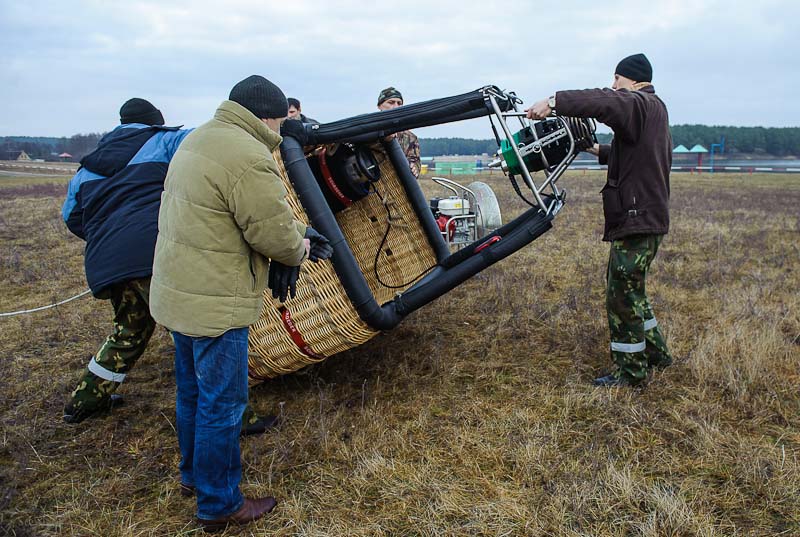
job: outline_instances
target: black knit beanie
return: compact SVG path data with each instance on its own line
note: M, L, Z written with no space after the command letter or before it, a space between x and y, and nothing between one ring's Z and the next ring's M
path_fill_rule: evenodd
M228 99L240 104L260 119L285 118L288 114L288 106L287 99L279 87L260 75L252 75L233 86Z
M120 109L120 124L127 124L136 123L148 125L164 125L164 119L162 113L153 105L149 101L139 98L132 98L125 102Z
M377 106L379 106L384 102L389 99L394 98L398 98L402 103L403 99L401 94L398 90L393 87L388 87L380 92L378 100Z
M625 77L636 82L652 82L652 67L645 54L639 53L627 57L620 61L614 73Z

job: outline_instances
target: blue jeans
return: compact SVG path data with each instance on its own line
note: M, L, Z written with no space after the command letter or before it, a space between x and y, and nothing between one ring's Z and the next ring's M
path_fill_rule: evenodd
M244 501L239 485L241 478L241 461L239 441L242 415L247 402L248 372L248 327L228 331L217 337L191 337L173 331L176 350L176 377L177 389L176 406L178 439L181 455L180 469L182 482L196 487L197 518L212 519L224 517L240 509Z

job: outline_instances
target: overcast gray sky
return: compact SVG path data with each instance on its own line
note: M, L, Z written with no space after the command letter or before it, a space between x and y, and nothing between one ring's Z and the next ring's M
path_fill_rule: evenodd
M168 124L195 126L207 120L235 83L250 74L261 74L278 84L288 96L300 98L305 114L325 122L375 110L377 94L389 84L401 90L407 103L458 94L489 84L516 91L529 104L559 89L609 86L617 62L626 55L643 51L654 65L654 86L668 105L672 124L697 123L720 125L800 126L800 108L797 95L800 84L800 1L727 2L711 0L645 0L520 2L420 1L383 2L377 1L242 0L214 1L0 1L0 135L60 136L108 130L118 122L118 110L123 101L134 96L148 99L163 111ZM420 136L492 137L486 119L418 130Z

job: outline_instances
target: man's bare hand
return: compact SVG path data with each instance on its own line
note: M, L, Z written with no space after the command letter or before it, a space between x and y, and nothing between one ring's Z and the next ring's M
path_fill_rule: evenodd
M545 119L551 115L552 111L548 103L548 99L547 98L540 101L536 102L533 106L526 110L527 118L537 120Z
M586 152L590 153L596 156L599 156L599 145L600 144L596 143L591 147L586 149Z

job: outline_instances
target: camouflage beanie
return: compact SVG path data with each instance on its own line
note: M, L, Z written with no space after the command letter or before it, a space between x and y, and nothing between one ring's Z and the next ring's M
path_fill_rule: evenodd
M392 98L398 98L402 103L403 99L402 94L396 89L393 87L388 87L380 92L378 100L377 106L379 106L384 102Z

